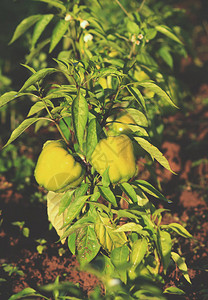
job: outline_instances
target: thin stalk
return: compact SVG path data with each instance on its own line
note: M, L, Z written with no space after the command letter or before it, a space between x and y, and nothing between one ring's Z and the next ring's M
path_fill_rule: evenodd
M118 87L120 88L118 88L115 96L113 101L111 102L110 106L104 116L102 121L100 125L101 125L102 128L106 123L106 121L110 113L112 108L113 108L113 106L115 103L115 101L117 98L121 88L121 86Z
M137 12L141 11L146 1L147 0L143 0L140 6L137 11L139 11Z
M73 79L75 86L77 84L75 78L72 76L74 75L68 74L67 73L63 71L63 73L67 79L70 84L71 82L70 78L71 79Z
M46 103L44 99L42 97L41 101L42 100L49 115L51 119L55 124L59 132L67 145L69 146L69 142L68 141L64 135L59 125L55 119L53 117L49 109L48 108Z
M94 183L94 179L92 175L90 173L88 177L90 181L90 194L93 194L94 190L94 186L95 188Z
M158 274L159 274L159 271L161 264L159 257L159 256L156 249L154 249L155 258L156 264L155 271L154 269L153 273Z
M55 124L58 130L65 142L68 146L70 145L68 141L64 135L58 123L55 121Z
M116 36L128 42L129 42L129 39L124 36L121 35L117 33L115 33Z
M115 0L120 7L123 11L128 17L130 19L132 19L132 17L126 10L120 2L119 0Z
M130 51L128 58L130 59L132 56L134 52L136 44L134 42L133 44Z

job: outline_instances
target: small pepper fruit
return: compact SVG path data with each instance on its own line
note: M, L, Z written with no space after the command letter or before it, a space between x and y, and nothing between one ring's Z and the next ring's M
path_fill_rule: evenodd
M118 136L110 136L105 139L101 139L99 143L97 144L95 149L91 157L91 163L95 170L102 176L105 170L109 167L109 178L111 182L115 184L118 183L126 182L130 179L136 175L137 169L136 163L135 161L133 145L130 138L126 135L123 134Z
M136 123L129 113L125 113L121 115L112 122L107 131L107 135L110 136L117 136L121 134L125 134L128 135L132 133L132 130L129 125L136 125ZM145 152L137 142L133 141L134 154L136 158L139 157L144 156L145 154Z
M108 135L112 135L126 134L131 133L132 131L129 125L133 125L136 124L134 119L127 113L123 114L116 119L115 119L113 123L109 126Z
M80 163L76 161L74 156L71 154L69 152L64 141L59 140L57 141L51 140L46 142L43 146L42 152L40 154L36 166L34 173L37 183L45 188L50 191L58 192L62 192L70 188L74 188L78 186L82 181L84 177L85 171L84 167Z

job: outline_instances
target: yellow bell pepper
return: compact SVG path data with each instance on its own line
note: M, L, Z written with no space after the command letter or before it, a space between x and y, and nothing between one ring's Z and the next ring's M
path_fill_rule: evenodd
M47 141L44 145L41 153L38 159L34 174L38 184L46 188L47 190L57 192L62 192L70 188L76 187L82 182L85 172L83 167L80 163L76 161L73 155L68 152L66 145L63 141Z
M135 176L137 169L134 154L133 145L129 137L123 134L118 136L110 136L105 139L100 140L95 149L92 155L91 160L92 165L98 173L102 176L105 170L109 167L109 176L111 183L118 183L125 182Z

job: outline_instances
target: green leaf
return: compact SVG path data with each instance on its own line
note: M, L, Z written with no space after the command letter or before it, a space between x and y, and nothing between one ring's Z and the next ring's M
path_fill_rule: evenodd
M61 1L57 0L32 0L35 1L43 2L47 3L52 6L56 7L56 8L61 10L61 11L63 15L66 11L66 8Z
M100 186L98 187L100 192L100 193L103 197L104 198L114 206L117 207L117 204L115 196L109 187Z
M95 222L95 219L91 216L87 216L85 215L73 224L69 224L69 225L66 229L62 237L60 238L63 239L73 234L73 233L77 233L80 229L86 226L93 225L91 224Z
M91 27L92 26L97 29L102 33L105 34L105 32L102 26L102 22L101 24L99 21L100 20L94 17L90 16L90 17L86 19L89 21Z
M110 208L105 205L98 202L90 201L86 202L92 205L91 206L97 207L102 211L106 212L108 215L110 212Z
M103 276L104 279L109 278L115 278L115 270L114 266L111 261L109 257L106 255L99 255L99 256L95 258L94 265L95 266L94 268L99 274ZM119 300L118 298L117 300Z
M113 249L114 249L123 245L127 242L127 239L125 233L121 232L115 232L115 226L112 225L109 218L98 214L97 219L95 223L95 232L98 239L103 249L109 253L111 253Z
M134 273L137 267L142 261L143 260L148 248L148 243L146 239L147 238L143 238L135 241L132 246L132 251L130 255L130 261L132 264L132 266L129 271L130 276L132 276Z
M135 185L141 189L145 192L155 197L163 200L169 203L172 202L164 197L166 196L164 196L153 186L148 182L144 180L135 180L136 181L132 182L132 185Z
M168 160L165 157L159 150L158 148L154 146L149 142L145 139L140 137L134 137L134 138L138 143L141 147L149 153L153 159L155 159L165 168L174 174L175 174L170 167Z
M155 93L162 99L167 102L172 106L178 108L171 99L166 92L157 85L152 81L148 80L149 81L138 82L139 85L144 87Z
M73 200L68 207L67 215L63 226L61 227L63 228L65 227L73 221L79 214L81 210L85 204L87 200L90 196L91 195L86 195L88 196L81 196L74 199Z
M60 120L59 125L62 132L67 140L70 140L71 136L71 131L70 133L71 127L71 117L67 116Z
M76 198L81 196L85 195L87 191L89 186L88 183L82 183L81 186L80 185L77 189L76 187L75 196Z
M41 50L48 44L50 43L50 38L48 38L44 40L36 45L36 48L32 48L30 51L30 52L26 57L26 64L27 64L31 63L36 56L40 54Z
M99 70L99 78L104 77L106 77L110 75L110 76L115 75L122 75L122 73L118 70L114 69L110 67L106 68L103 68Z
M157 63L155 59L154 59L150 53L149 53L144 49L142 52L138 53L137 58L138 63L149 67L154 69L157 68L157 69L159 68Z
M24 95L24 93L19 93L15 91L9 91L11 92L7 92L2 95L1 94L0 101L0 108L8 103L13 100L18 99L16 98L20 97Z
M109 187L110 183L109 172L109 166L104 172L102 176L102 183L104 187Z
M83 267L94 259L97 254L100 248L100 244L98 242L97 237L94 230L94 225L90 225L80 229L77 235L76 242L77 245L78 259L79 262L81 267Z
M191 281L188 273L188 269L184 258L179 256L180 255L174 252L171 252L171 257L176 264L179 269L182 273L185 279L191 284Z
M111 260L115 267L118 268L122 267L122 265L126 263L128 260L129 253L129 249L127 245L123 245L122 247L118 247L112 250L111 256Z
M146 36L145 34L145 36L146 40L150 40L155 38L157 34L157 30L154 28L147 28L149 29L145 29Z
M147 193L143 193L145 192L139 188L136 189L137 197L137 203L140 207L144 207L144 208L148 206L149 208L149 200L146 194Z
M136 124L141 126L143 127L147 127L148 125L148 121L146 117L142 112L137 109L131 108L127 108L126 110L132 117L136 123Z
M51 91L50 91L44 99L46 100L47 98L47 100L50 99L50 100L54 99L63 98L67 99L67 102L71 104L72 103L72 99L71 95L67 95L69 94L65 91L61 89L55 89Z
M128 246L124 245L122 247L118 247L112 250L111 255L111 261L116 268L116 270L118 273L122 281L126 284L127 282L127 274L126 269L125 267L128 261L129 251L129 250Z
M68 247L72 254L75 255L76 253L76 232L74 232L68 236Z
M174 286L172 286L167 288L166 288L163 293L173 294L178 295L185 295L186 293L182 290Z
M87 132L86 149L86 158L89 162L89 160L91 157L92 153L93 153L98 142L97 125L97 123L96 118L92 118L89 123L88 125Z
M34 123L38 121L39 120L41 119L39 118L31 118L24 120L12 133L8 141L4 147L5 147L15 140L17 138L29 127Z
M45 103L43 101L39 101L37 102L31 107L29 112L27 116L28 117L32 116L33 115L46 108ZM49 101L46 103L50 105L46 105L52 107L53 107L53 105L51 101L49 104Z
M56 46L65 34L69 26L70 22L63 19L57 23L57 24L52 33L50 46L49 51L50 54Z
M81 290L80 287L79 287L72 282L69 282L60 280L59 275L58 275L54 281L53 283L50 283L43 286L41 286L41 291L43 291L48 297L45 299L50 300L50 298L56 300L68 300L66 299L75 300L81 300L84 298ZM66 296L66 294L70 294L70 296ZM53 295L51 298L50 295ZM36 300L34 299L30 299L31 300ZM25 299L25 300L29 300L29 299Z
M25 227L24 227L22 231L23 235L24 236L28 238L30 233L30 232L29 228Z
M168 232L159 230L158 232L157 239L158 244L158 248L161 258L163 266L164 272L165 275L166 273L167 269L169 265L171 256L172 242L172 240L170 235Z
M43 69L42 69L38 71L34 74L32 74L30 78L26 81L22 87L19 92L21 92L28 88L30 86L45 78L46 76L51 74L55 72L58 72L58 70L54 68L45 68Z
M161 225L161 228L168 229L170 229L180 235L185 238L193 238L193 237L181 224L177 223L170 223L172 224L165 225Z
M128 197L135 203L137 203L137 196L135 191L131 184L130 184L126 182L125 183L121 183L120 186L121 188Z
M81 148L83 147L84 135L88 117L88 104L86 100L82 94L80 92L77 97L74 100L72 104L72 117L75 134L76 137L79 144Z
M170 68L173 68L173 59L170 53L170 51L169 47L164 47L166 46L162 47L161 47L158 52L161 57L166 63Z
M101 194L97 191L98 192L94 191L95 192L91 195L90 200L90 201L95 202L97 202L98 198L99 200L100 195Z
M45 14L47 15L43 15L40 20L36 23L33 34L32 39L32 47L34 47L39 38L46 27L50 22L52 19L54 15L52 14Z
M155 29L161 33L165 35L178 43L183 45L183 44L180 40L173 32L168 26L162 25L159 25L155 26Z
M139 34L139 30L140 30L139 26L134 22L128 19L126 19L126 27L127 31L133 34Z
M140 91L138 91L140 90L134 87L131 87L127 86L127 88L131 95L134 96L134 97L140 106L142 106L142 107L146 112L146 107L145 100Z
M156 231L155 226L155 222L154 224L150 217L150 214L144 214L146 215L142 214L144 215L141 214L141 217L145 225L145 229L149 230L148 231L149 236L150 234L150 230L153 237L154 239L155 237Z
M29 66L26 64L21 64L21 66L25 67L27 69L32 73L34 73L32 74L36 73L36 71L33 67Z
M23 297L32 296L38 296L36 297L40 296L46 299L48 299L43 296L38 294L36 290L33 289L28 287L28 288L23 289L23 290L18 293L11 296L8 300L13 300L22 299Z
M74 190L70 190L63 194L60 200L59 209L59 213L58 213L59 215L63 213L68 207L72 200L72 197L75 191L75 188Z
M138 219L138 214L140 213L140 215L144 214L144 212L140 212L136 211L138 212L136 214L135 211L122 209L123 210L117 210L115 213L117 214L117 218L125 218L138 220L139 218Z
M16 40L22 35L33 25L43 16L41 15L37 14L39 15L33 15L26 18L22 21L21 22L17 27L14 33L10 42L8 43L10 44L14 42Z
M159 224L162 217L162 213L164 212L168 212L170 211L169 209L159 208L160 209L156 209L152 214L152 217L153 223L157 218L159 222L158 222ZM164 229L164 227L162 226L159 227L162 229Z
M140 234L142 233L143 229L143 227L139 224L133 222L129 222L123 225L118 227L115 231L116 232L136 232Z

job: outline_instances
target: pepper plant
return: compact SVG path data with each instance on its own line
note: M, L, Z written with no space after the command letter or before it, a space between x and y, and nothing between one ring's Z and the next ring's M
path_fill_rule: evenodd
M23 122L14 130L5 146L13 142L29 127L33 125L37 133L44 126L55 126L60 135L60 140L46 141L36 166L35 175L37 182L48 190L47 201L48 218L56 230L62 244L67 240L69 250L76 255L81 268L96 269L100 258L104 267L99 273L104 283L110 278L117 278L126 285L131 285L130 292L132 299L140 299L141 295L150 295L151 291L138 287L137 279L142 276L162 285L169 268L174 262L181 271L185 279L190 282L184 258L174 251L174 234L191 239L189 232L178 223L161 225L162 215L168 209L157 209L150 200L152 196L161 201L170 202L153 184L138 177L140 167L139 160L141 156L145 158L147 169L154 165L155 161L173 173L168 161L152 140L157 141L158 130L163 126L160 120L165 107L173 110L177 108L177 99L173 97L176 89L173 73L174 61L180 56L186 54L183 32L178 24L173 24L173 20L180 20L181 11L157 1L100 1L36 0L45 3L47 13L32 15L24 19L17 27L10 42L13 43L27 32L28 44L28 54L23 65L29 72L28 78L19 90L7 92L0 97L0 107L21 99L31 99L31 107ZM36 64L43 57L44 63ZM176 289L177 293L183 292Z

